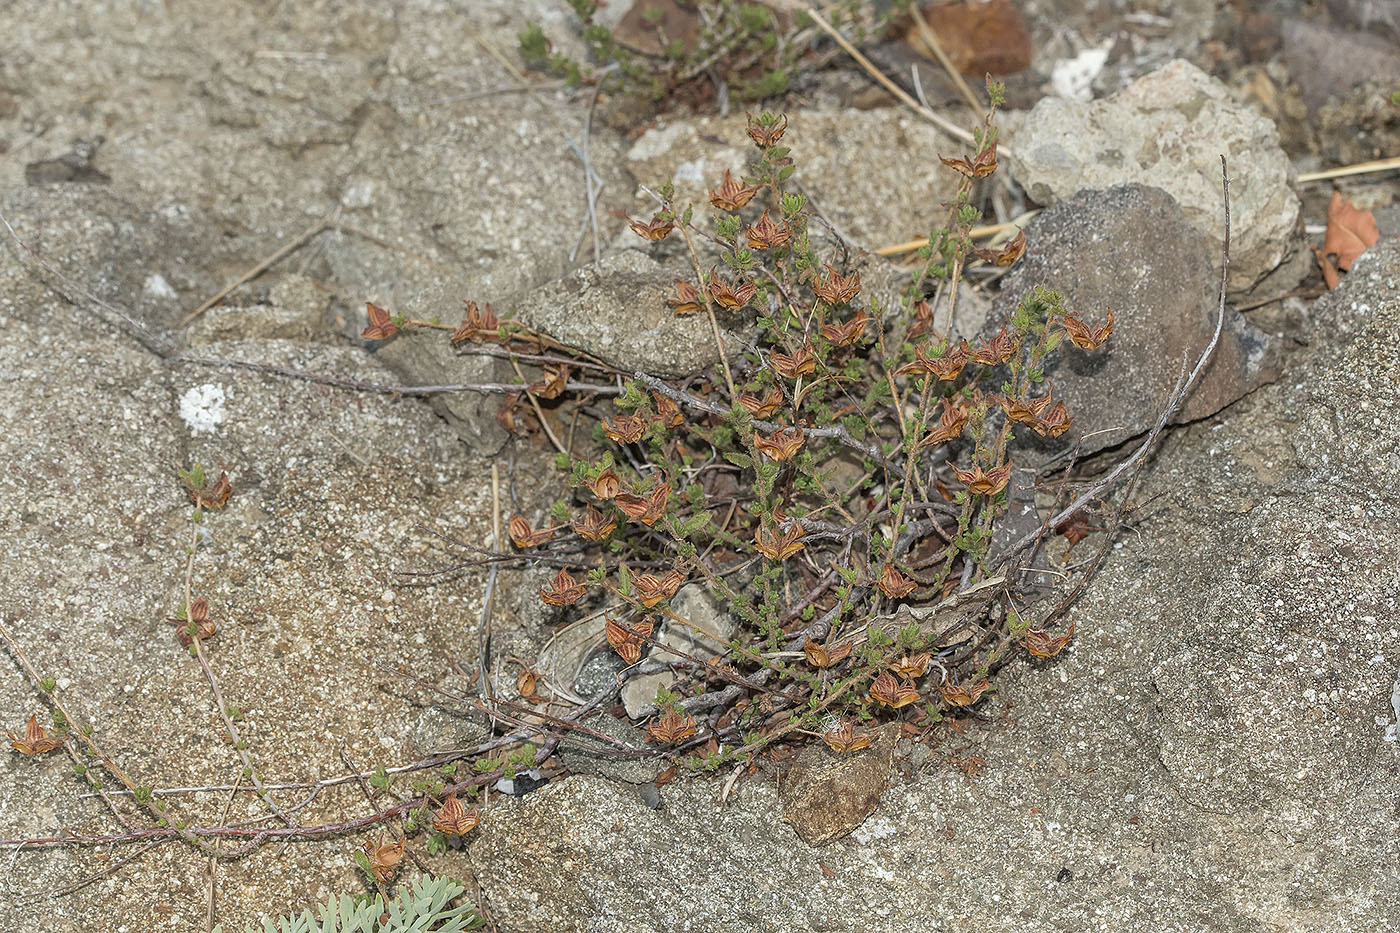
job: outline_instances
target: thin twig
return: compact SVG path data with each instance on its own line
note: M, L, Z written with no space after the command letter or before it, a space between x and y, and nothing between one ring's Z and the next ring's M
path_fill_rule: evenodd
M75 834L24 839L0 839L0 848L28 847L83 846L132 843L145 841L189 838L200 844L208 852L217 852L221 858L232 859L244 855L266 843L278 841L309 841L359 832L400 816L424 805L427 799L419 797L403 802L370 815L333 823L266 828L249 828L234 826L155 827L126 833L81 835ZM506 773L503 767L486 774L473 776L443 788L441 794L460 793L471 787L494 783ZM208 840L235 839L247 840L244 845L231 849L212 847Z
M235 368L357 391L406 397L417 397L464 392L474 392L480 394L509 394L525 389L524 384L504 383L472 383L408 386L359 381L340 377L318 374L274 365L241 360L181 355L173 358L171 362L216 367ZM567 382L564 390L585 394L608 396L622 394L616 386L575 382Z
M210 855L207 870L209 876L207 892L206 933L210 933L214 928L216 897L216 877L218 861L217 857ZM240 785L236 782L226 798L219 820L220 825L226 825L229 811Z
M999 223L974 227L968 231L969 238L977 239L994 236L1005 231L1022 227L1038 214L1039 210L1031 210L1005 223ZM928 236L919 239L911 240L878 248L872 251L879 255L888 256L900 255L918 250L928 245ZM999 146L1003 152L1004 147Z
M534 393L528 387L523 373L517 361L512 358L510 362L522 384L515 391L522 390L533 409L544 432L559 453L563 453L567 455L567 451L550 426Z
M147 810L157 822L168 822L174 820L174 815L159 806L148 792L140 789L130 777L91 736L87 734L53 690L48 689L43 678L37 673L27 655L5 626L0 623L0 635L35 686L51 705L63 715L69 729L68 736L77 738L102 764L104 768L126 788ZM177 822L169 828L166 835L179 838L207 853L215 850ZM146 831L134 830L131 833L141 833Z
M489 662L492 631L492 611L495 587L499 570L499 562L492 562L489 568L481 612L478 640L478 687L480 699L487 710L491 711L492 695ZM499 463L492 462L492 549L498 549L502 546L501 533L501 504Z
M1383 159L1353 164L1331 169L1299 174L1296 180L1300 184L1329 179L1400 169L1400 157L1392 157Z
M44 891L14 902L19 905L36 903L46 898L54 899L65 896L93 883L115 875L116 871L128 864L135 862L154 849L164 844L169 840L155 840L131 853L117 859L98 872L92 873L52 891Z
M806 11L807 15L868 73L902 102L923 118L948 134L965 143L975 143L974 137L971 133L943 118L921 104L881 72L847 40L814 8L809 7ZM1008 146L1000 145L1001 151L1006 154L1012 153Z
M686 405L708 413L723 416L730 413L719 404L673 387L662 380L639 370L633 378L650 388ZM843 425L803 428L806 436L830 438L859 451L879 463L884 463L886 458L876 446L858 441ZM785 430L787 426L755 419L750 424L764 431Z
M357 778L357 783L372 811L375 809L373 789L350 757L342 741L338 748L338 753L350 774ZM431 876L431 872L418 855L406 846L407 836L396 823L389 823L390 836L405 843L405 853L423 873ZM372 879L383 895L386 903L389 899L388 892L377 876Z
M597 177L592 168L590 154L591 132L594 114L602 86L602 75L600 75L594 87L586 117L582 147L582 161L585 183L588 221L591 227L594 258L595 265L601 262L601 244L596 207L596 200L600 187L597 183ZM618 67L615 62L604 70L603 75Z
M155 334L129 312L99 297L63 273L36 253L17 233L4 213L0 211L0 220L17 246L37 264L84 299L118 317L130 328L134 339L150 352L161 358L168 358L176 352L176 345L167 336ZM66 300L79 304L68 296L63 295Z

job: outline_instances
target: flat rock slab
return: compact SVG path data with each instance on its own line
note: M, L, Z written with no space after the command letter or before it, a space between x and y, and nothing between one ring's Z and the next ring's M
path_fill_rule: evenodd
M858 246L872 249L917 238L943 223L961 177L937 165L936 154L957 155L956 143L902 109L853 110L795 110L788 112L789 126L781 144L791 147L796 170L792 180L814 199L819 211ZM640 183L654 187L670 179L676 184L678 204L693 203L698 212L711 211L707 193L719 184L727 168L740 178L757 152L746 134L745 114L668 120L644 132L627 151L628 168ZM819 223L812 224L813 235L824 235Z

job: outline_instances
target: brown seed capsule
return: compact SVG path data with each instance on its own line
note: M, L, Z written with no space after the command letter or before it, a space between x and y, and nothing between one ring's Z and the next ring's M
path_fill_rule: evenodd
M551 582L545 587L539 590L540 598L547 604L558 607L571 605L583 598L587 591L585 586L576 582L574 578L566 570L561 568Z
M755 430L752 434L755 448L774 461L782 462L790 459L801 449L805 442L805 436L801 428L779 430L766 437Z
M650 221L644 223L628 217L628 222L633 232L645 240L654 242L662 240L670 234L674 228L674 220L658 212Z
M619 493L614 500L617 506L632 520L649 525L654 524L665 512L671 490L668 484L661 483L645 496L639 496L627 493Z
M921 696L912 684L898 682L889 671L883 671L875 680L869 690L869 696L876 701L893 709L898 709L911 704L919 700Z
M682 316L692 315L704 310L705 306L698 289L691 283L681 280L675 280L676 296L672 299L667 299L666 303L671 307L675 314Z
M448 836L461 836L480 824L480 815L475 807L467 809L454 795L450 795L443 803L432 823L434 829Z
M694 719L688 715L682 716L672 707L665 715L648 727L648 735L655 741L666 744L682 741L695 735L698 730Z
M790 355L774 350L769 355L769 360L775 370L784 377L794 379L802 375L809 374L815 371L815 359L810 344L805 343Z
M719 187L711 191L709 198L711 203L718 209L728 212L736 212L741 209L761 190L761 186L751 186L743 184L734 178L731 172L727 169Z
M1067 314L1063 322L1064 331L1074 345L1082 349L1089 350L1097 349L1111 335L1114 325L1114 313L1110 308L1105 322L1097 328L1093 328L1087 325L1074 314Z
M398 326L392 322L391 315L386 309L371 302L367 302L367 309L368 325L361 333L362 338L368 340L384 340L397 334L399 330Z
M843 754L863 749L871 745L872 737L868 734L855 732L854 722L850 720L844 720L828 729L822 734L822 738L833 751Z
M26 724L23 737L17 735L13 733L7 733L13 749L29 757L33 757L57 749L63 745L64 739L49 734L43 727L38 724L36 715L32 714Z
M967 471L954 467L954 471L958 479L965 484L970 492L982 495L994 495L1004 489L1008 484L1012 466L1011 462L1007 461L1003 466L989 471L983 469L980 464L974 465L973 470Z

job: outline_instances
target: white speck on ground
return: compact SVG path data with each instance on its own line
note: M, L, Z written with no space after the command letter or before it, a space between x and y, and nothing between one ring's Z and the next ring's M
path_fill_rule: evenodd
M182 395L179 402L179 414L193 433L214 433L218 426L226 420L226 414L223 407L227 397L225 390L221 386L208 383L191 388Z
M1108 59L1108 47L1086 49L1073 58L1056 61L1052 69L1051 81L1054 95L1062 98L1086 101L1092 99L1091 84L1103 69Z
M146 295L150 297L164 299L174 299L178 297L177 292L161 274L153 273L145 280L143 288Z

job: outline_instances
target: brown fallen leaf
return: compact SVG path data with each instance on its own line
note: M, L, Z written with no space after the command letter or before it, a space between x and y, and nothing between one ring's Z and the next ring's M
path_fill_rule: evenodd
M1347 270L1353 261L1379 240L1379 231L1372 212L1358 209L1348 201L1342 199L1339 192L1334 191L1329 205L1327 230L1322 251L1324 255L1335 256L1335 266L1341 270Z
M963 74L979 78L986 74L1007 75L1023 71L1030 66L1032 55L1032 39L1025 21L1010 0L974 0L967 2L934 5L922 12L954 67ZM922 30L911 19L904 40L925 56L935 57L925 44Z

